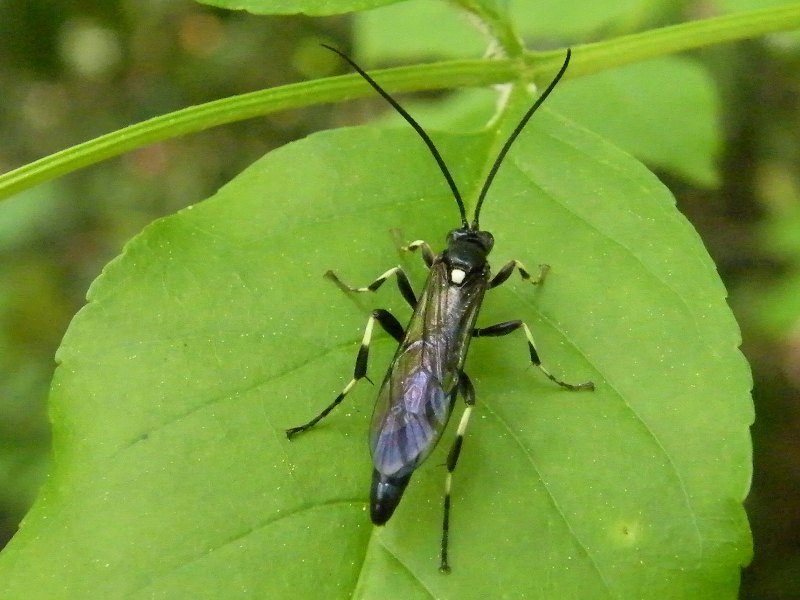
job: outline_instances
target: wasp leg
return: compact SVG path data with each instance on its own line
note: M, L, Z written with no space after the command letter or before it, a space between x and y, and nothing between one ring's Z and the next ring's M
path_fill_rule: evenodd
M560 386L572 391L583 390L594 390L594 385L591 381L578 384L573 384L567 383L558 379L549 372L542 364L535 346L532 334L527 324L520 320L514 320L501 323L483 328L477 328L473 330L473 337L488 337L492 336L497 337L507 335L522 327L527 338L531 362L535 366L546 376L552 381Z
M451 503L451 494L452 474L456 466L462 446L464 436L475 402L475 393L474 388L468 376L462 371L459 378L458 389L465 402L466 406L461 418L453 445L448 454L446 465L448 470L445 483L444 507L441 548L441 554L440 571L444 573L450 573L448 558L449 526Z
M434 254L429 244L423 240L415 240L402 248L403 250L412 251L421 250L422 258L429 269L432 265L434 260Z
M383 329L399 342L403 340L404 330L399 321L388 311L381 309L376 309L372 313L368 321L356 360L353 377L334 401L317 416L306 424L285 430L288 439L312 427L331 412L347 395L360 380L365 378L371 382L366 374L368 362L369 349L375 321L381 325Z
M490 289L498 286L505 282L511 275L516 267L523 280L527 281L534 285L538 285L543 283L546 276L550 269L549 265L543 264L539 265L540 270L539 275L533 279L528 271L521 261L516 260L512 260L502 267L492 279L489 284Z
M397 277L397 285L403 297L412 308L416 308L417 300L407 276L400 266L391 268L377 278L367 286L361 287L353 287L346 284L331 270L327 271L324 276L332 280L338 286L346 291L362 293L365 292L374 292L378 290L388 278L394 275Z

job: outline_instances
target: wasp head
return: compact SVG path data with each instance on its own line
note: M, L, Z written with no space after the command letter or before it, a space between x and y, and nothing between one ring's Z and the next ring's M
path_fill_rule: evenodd
M491 233L467 228L460 228L449 232L446 241L447 247L442 256L449 269L453 283L460 284L473 273L483 272L487 267L487 257L493 247L494 239Z

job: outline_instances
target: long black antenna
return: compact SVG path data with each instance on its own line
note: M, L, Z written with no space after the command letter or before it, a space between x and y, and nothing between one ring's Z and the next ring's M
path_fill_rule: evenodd
M354 70L366 80L416 131L420 136L432 154L449 185L459 209L463 229L468 228L468 222L464 205L461 195L442 157L429 136L407 111L361 68L349 57L334 47L323 44L321 45L337 54L352 66Z
M475 210L474 217L471 227L472 230L479 230L479 217L481 208L488 190L501 164L513 143L526 125L529 120L535 112L542 104L563 76L569 64L571 56L571 49L567 49L565 60L560 70L545 90L523 117L509 137L502 148L489 172L478 199Z

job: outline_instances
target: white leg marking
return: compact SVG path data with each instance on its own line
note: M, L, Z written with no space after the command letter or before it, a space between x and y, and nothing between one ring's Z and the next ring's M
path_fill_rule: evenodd
M457 436L463 437L473 409L473 406L466 406L458 427L457 432Z
M356 384L358 381L357 379L353 378L347 385L342 392L342 396L346 396Z
M363 338L361 343L362 347L365 346L369 346L371 339L374 327L375 317L371 316L370 317L366 326Z
M383 282L396 273L400 270L399 266L390 269L378 277L370 286L366 286L358 288L351 288L350 287L351 291L360 292L364 292L375 291L369 288L377 282Z

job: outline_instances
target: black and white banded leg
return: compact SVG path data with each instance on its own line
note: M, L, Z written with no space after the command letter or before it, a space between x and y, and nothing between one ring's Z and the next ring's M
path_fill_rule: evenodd
M449 528L451 501L452 474L456 466L462 446L465 432L475 403L475 393L474 388L468 376L462 371L459 376L458 389L464 400L466 406L459 423L454 442L448 454L446 465L447 469L445 484L444 506L441 551L440 571L444 573L450 573L450 568L448 560Z
M353 377L333 402L329 405L318 415L306 424L286 430L286 435L290 439L299 433L303 432L312 427L329 414L347 395L361 379L366 379L371 382L367 376L369 349L375 322L376 322L397 341L401 342L404 336L404 329L398 320L388 311L381 309L376 309L371 314L368 320L356 360Z
M416 240L401 248L404 250L413 252L417 250L421 250L422 258L429 269L432 266L435 256L429 244L423 240Z
M473 330L473 337L497 337L507 335L522 327L526 335L532 364L538 368L542 373L552 381L560 386L572 391L585 390L594 390L594 385L591 381L578 384L573 384L567 383L557 378L548 371L542 364L536 348L532 334L527 324L520 320L513 320L482 328L477 328Z
M527 281L534 285L538 285L543 283L550 269L549 265L545 264L539 265L540 272L536 278L532 278L529 272L520 260L512 260L502 267L492 279L489 284L489 288L493 288L498 286L505 282L511 275L516 267L523 280Z
M386 280L396 275L398 287L404 299L412 308L416 308L417 300L407 276L399 265L388 270L377 278L367 286L361 287L353 287L346 284L332 271L327 271L324 276L335 282L335 284L346 291L362 293L367 292L375 292L381 287Z

